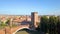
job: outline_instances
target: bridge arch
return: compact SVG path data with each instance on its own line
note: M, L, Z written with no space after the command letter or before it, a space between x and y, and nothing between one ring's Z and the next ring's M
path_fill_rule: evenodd
M12 33L14 34L20 30L25 29L29 29L28 25L27 27L23 27L19 28L14 32Z

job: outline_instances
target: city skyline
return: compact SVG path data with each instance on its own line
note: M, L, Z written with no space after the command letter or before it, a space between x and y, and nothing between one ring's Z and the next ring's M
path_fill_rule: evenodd
M59 5L60 1L59 3L60 0L0 0L0 14L4 14L5 16L5 14L14 15L30 15L31 12L38 12L39 15L60 15L60 3Z

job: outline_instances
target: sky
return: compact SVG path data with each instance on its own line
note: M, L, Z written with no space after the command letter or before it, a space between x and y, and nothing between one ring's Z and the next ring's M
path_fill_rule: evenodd
M0 14L4 14L13 15L31 15L31 12L38 12L39 15L60 15L60 0L0 0Z

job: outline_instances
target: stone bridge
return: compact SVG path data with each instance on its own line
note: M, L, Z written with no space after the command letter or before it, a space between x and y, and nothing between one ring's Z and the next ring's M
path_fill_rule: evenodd
M18 31L25 28L29 29L29 25L19 25L21 26L11 27L13 28L6 27L5 29L1 30L0 29L0 34L14 34Z
M15 28L12 28L11 31L12 34L14 34L18 31L25 28L29 29L29 25L22 25Z

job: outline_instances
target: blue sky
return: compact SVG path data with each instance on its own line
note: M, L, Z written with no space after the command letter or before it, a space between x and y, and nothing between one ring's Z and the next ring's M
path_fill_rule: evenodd
M40 16L41 15L60 15L60 0L0 0L0 14L4 14L15 15L30 15L32 11L33 12L38 12Z

